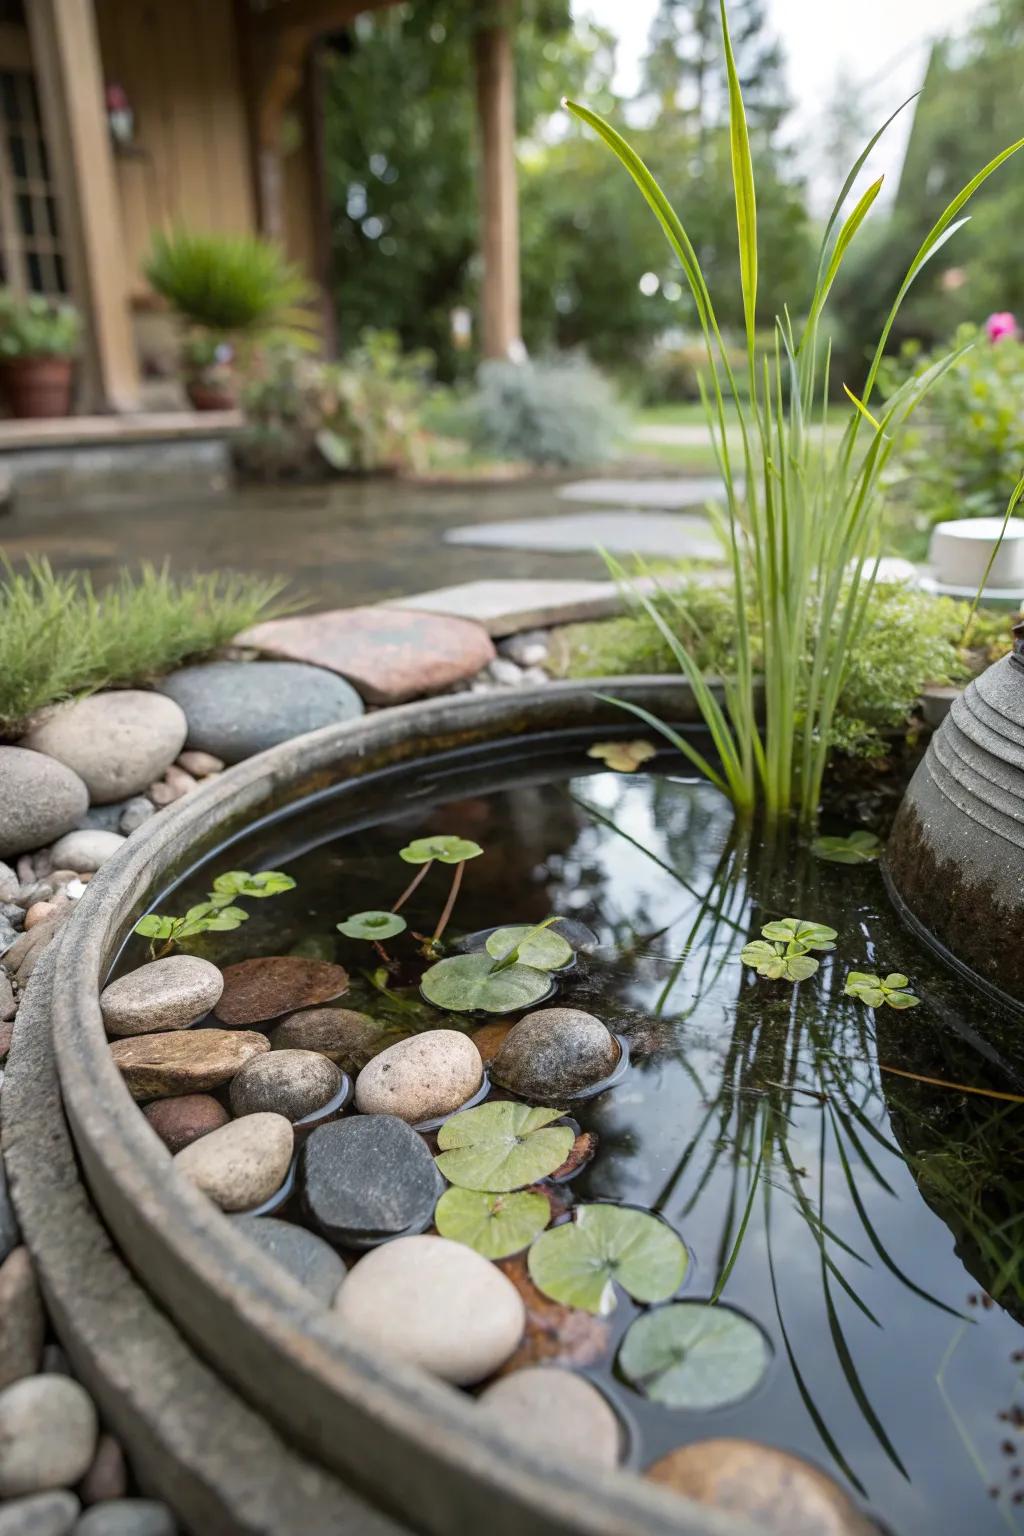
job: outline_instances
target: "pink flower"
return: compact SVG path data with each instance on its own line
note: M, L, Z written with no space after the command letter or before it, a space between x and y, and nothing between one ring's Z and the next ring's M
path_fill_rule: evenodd
M1014 340L1019 338L1020 332L1015 316L1009 312L998 312L989 316L985 324L985 329L990 340L994 343L1007 338Z

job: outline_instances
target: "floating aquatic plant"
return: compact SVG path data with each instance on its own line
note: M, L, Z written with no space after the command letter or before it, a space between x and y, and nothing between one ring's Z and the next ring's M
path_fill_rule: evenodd
M827 925L797 918L788 918L767 923L761 929L763 938L747 944L741 952L741 960L767 979L797 982L808 979L819 970L819 962L810 955L809 951L831 952L838 932Z
M573 961L574 952L567 940L549 928L536 929L527 924L496 929L485 941L486 952L495 959L504 960L516 949L521 964L543 971L554 971L562 969Z
M519 1189L547 1176L563 1165L572 1148L576 1134L570 1125L554 1124L564 1116L560 1109L536 1108L509 1101L486 1103L450 1117L439 1129L437 1167L449 1183L470 1190L498 1193Z
M804 950L816 950L822 952L834 951L837 931L830 926L797 918L789 918L767 923L760 929L765 938L790 944L800 944Z
M183 916L148 914L139 920L134 930L139 935L150 939L150 954L162 956L184 940L208 932L222 932L237 929L250 915L243 909L231 904L239 897L262 898L292 890L297 885L292 877L279 871L265 871L254 874L244 871L230 871L215 878L205 901L189 908ZM163 946L158 952L155 945L163 940Z
M844 990L845 995L856 998L873 1010L885 1005L902 1011L919 1005L920 999L909 990L909 979L901 973L890 973L884 979L873 973L851 972L847 977Z
M451 834L439 834L428 837L415 839L398 853L405 863L420 866L417 874L402 893L391 910L397 913L409 899L424 879L435 862L453 866L454 872L447 900L429 945L434 951L449 922L462 882L465 862L481 855L484 851L476 842Z
M348 918L336 925L339 931L347 937L378 943L389 938L395 937L406 930L407 925L404 918L392 912L371 910L353 914Z
M451 956L439 961L424 973L420 983L423 995L436 1006L455 1012L509 1013L528 1007L548 996L552 988L549 970L563 967L565 951L572 958L572 947L559 938L557 946L541 943L547 929L559 919L553 916L534 926L500 930L489 937L485 952ZM496 937L502 954L496 957L491 946ZM534 957L531 964L525 964L524 955L528 952ZM507 943L501 936L519 935Z
M850 865L872 862L878 859L882 850L882 843L877 834L861 829L844 836L819 836L812 842L812 851L816 857L831 862Z
M634 772L645 763L657 755L658 748L647 739L626 740L617 740L595 743L587 750L587 756L604 761L609 769L619 772L628 773Z
M526 1192L494 1193L453 1186L441 1196L435 1211L435 1224L441 1236L464 1244L489 1259L494 1260L510 1256L526 1248L547 1227L551 1214L550 1204L544 1195Z
M528 1258L529 1275L539 1290L554 1301L599 1315L609 1314L616 1306L616 1282L638 1303L662 1301L673 1295L685 1277L689 1260L687 1250L672 1228L654 1214L627 1207L599 1204L578 1206L573 1220L544 1232L532 1245Z
M628 1329L617 1357L622 1374L639 1392L672 1408L706 1411L733 1403L748 1395L762 1381L770 1362L770 1346L760 1327L730 1307L697 1302L678 1302L642 1315Z

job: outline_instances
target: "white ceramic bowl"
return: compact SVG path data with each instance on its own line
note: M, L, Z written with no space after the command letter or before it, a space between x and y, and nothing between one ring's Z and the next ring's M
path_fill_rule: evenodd
M987 565L1002 528L1003 518L988 517L944 522L934 527L930 549L930 560L936 580L943 587L977 588L984 576ZM1024 597L1024 520L1010 520L987 582L987 589L999 589L1003 592L1016 588Z

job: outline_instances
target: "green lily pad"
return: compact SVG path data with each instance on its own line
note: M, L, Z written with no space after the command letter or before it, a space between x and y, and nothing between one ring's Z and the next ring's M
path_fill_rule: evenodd
M213 899L243 897L261 899L295 889L296 883L292 877L280 871L264 871L254 874L244 871L230 871L216 877L213 882Z
M578 1206L573 1220L543 1233L530 1248L528 1263L530 1276L537 1288L552 1300L599 1316L612 1312L616 1304L615 1281L638 1302L663 1301L675 1293L687 1272L689 1260L687 1250L675 1232L655 1215L631 1208L597 1204Z
M553 1173L568 1157L576 1136L571 1126L552 1124L564 1113L558 1109L536 1108L508 1101L483 1104L450 1117L439 1129L437 1167L449 1183L465 1189L500 1193L521 1188Z
M746 945L741 952L741 961L757 970L758 974L768 979L796 982L805 980L816 973L819 968L819 962L807 953L802 945L756 940Z
M549 1202L543 1195L524 1192L495 1194L453 1186L441 1196L435 1211L435 1222L438 1232L444 1237L465 1244L486 1258L493 1260L510 1256L527 1247L549 1223L551 1212Z
M834 950L837 931L826 925L797 918L788 918L783 920L770 922L762 927L761 932L764 938L790 945L800 945L803 951L812 950L827 952Z
M864 830L857 830L846 836L820 836L812 843L812 852L821 859L842 864L853 865L877 860L882 850L882 844L877 834Z
M553 971L561 969L570 964L574 956L574 951L567 941L550 928L535 929L526 925L501 927L489 935L485 943L486 952L497 960L505 959L518 946L518 962L541 971Z
M412 864L422 864L436 861L453 866L481 855L483 850L476 842L453 835L437 835L437 836L415 839L400 851L400 857L406 862Z
M706 1411L733 1403L748 1395L764 1377L771 1359L770 1346L759 1326L727 1306L682 1301L639 1316L626 1333L617 1360L623 1374L638 1391L672 1408Z
M370 910L354 914L336 925L339 931L349 938L380 942L396 936L407 930L406 920L400 915L387 911Z
M421 992L434 1006L453 1012L481 1011L501 1014L521 1011L546 997L552 988L549 974L518 963L498 969L499 963L486 953L449 956L429 968L421 979Z
M847 978L844 990L845 995L857 998L868 1007L874 1009L886 1005L898 1010L903 1010L919 1006L921 1000L909 990L909 979L901 973L891 973L883 978L874 973L850 972Z

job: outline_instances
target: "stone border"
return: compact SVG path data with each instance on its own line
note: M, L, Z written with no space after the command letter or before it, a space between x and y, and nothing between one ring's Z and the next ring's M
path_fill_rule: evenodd
M156 884L165 884L250 823L379 767L527 734L623 728L622 712L595 697L599 682L559 684L508 696L443 699L399 708L297 739L241 764L142 829L98 874L63 933L51 991L55 1047L65 1106L90 1189L107 1224L147 1288L218 1371L302 1449L423 1530L442 1536L475 1536L482 1527L509 1536L529 1527L538 1536L755 1536L745 1521L690 1503L634 1476L568 1466L540 1452L528 1451L482 1420L471 1400L409 1367L377 1360L332 1330L310 1299L237 1233L217 1209L171 1171L169 1154L138 1112L110 1058L98 1002L99 983ZM700 718L690 688L679 680L633 678L604 684L680 724L696 724ZM291 1513L278 1525L279 1536L306 1536L311 1528Z

